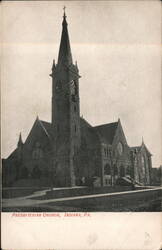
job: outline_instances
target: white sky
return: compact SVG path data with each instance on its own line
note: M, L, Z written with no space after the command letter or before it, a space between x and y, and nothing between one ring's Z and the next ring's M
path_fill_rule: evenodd
M2 156L7 157L16 146L19 132L22 131L23 140L26 138L38 113L40 119L50 121L51 117L51 80L49 76L51 72L52 60L57 59L62 26L63 7L65 4L72 51L74 61L77 59L81 77L80 85L81 114L92 125L114 122L120 117L129 146L141 145L143 135L146 145L153 155L153 166L158 168L161 163L162 142L161 137L162 122L161 111L161 2L159 1L85 1L37 2L16 1L2 3L2 33L3 41L1 78L2 82Z

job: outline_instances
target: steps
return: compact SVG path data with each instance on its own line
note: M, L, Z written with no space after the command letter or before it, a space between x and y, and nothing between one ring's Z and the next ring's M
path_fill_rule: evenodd
M134 185L138 187L139 186L144 186L142 184L136 181L135 180L128 176L124 177L118 178L116 184L124 186L133 186Z

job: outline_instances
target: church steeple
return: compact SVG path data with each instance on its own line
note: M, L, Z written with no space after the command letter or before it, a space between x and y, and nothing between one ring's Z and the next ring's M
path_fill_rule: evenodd
M71 51L68 31L65 10L64 6L64 12L62 26L62 32L57 65L53 62L51 78L52 76L52 123L54 138L54 153L55 157L54 164L54 168L56 168L56 174L62 186L74 186L75 182L76 160L77 156L76 152L78 152L80 145L80 111L79 88L79 70L77 64L73 64ZM59 177L57 174L59 172Z
M67 25L68 25L66 20L65 7L64 8L64 12L62 26L62 32L60 45L58 59L58 65L63 65L68 66L72 64L72 62L73 64L71 51L70 44L68 30Z

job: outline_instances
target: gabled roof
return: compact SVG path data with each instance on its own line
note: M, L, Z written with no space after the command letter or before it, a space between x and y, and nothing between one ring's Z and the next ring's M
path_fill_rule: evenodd
M85 141L87 146L89 147L93 147L97 145L99 143L99 139L97 134L93 129L93 128L85 119L81 118L80 117L80 122L81 134L81 138Z
M17 148L5 159L8 159L13 160L16 156L17 152Z
M92 127L83 117L80 117L80 124L81 126L85 126L89 128L93 128Z
M145 149L150 156L152 155L146 146L144 142L142 142L142 146L141 147L145 148Z
M148 149L147 148L145 144L143 142L141 146L138 146L130 147L131 150L136 150L136 152L140 152L142 148L143 147L150 156L152 155Z
M39 137L37 136L42 135L44 134L51 142L51 139L53 139L52 132L52 127L51 123L44 121L41 120L37 117L27 137L24 144L25 148L28 144L29 146L35 137L35 136ZM38 130L39 128L40 129L39 131L41 132L38 132ZM39 134L40 133L42 134Z
M39 121L47 136L52 138L53 134L52 125L50 122L42 121L44 120L39 120Z
M101 141L105 141L107 143L112 144L115 134L118 124L118 122L117 122L106 124L101 125L93 127L84 119L82 118L80 118L80 122L81 130L82 130L81 134L84 133L84 136L88 137L86 139L86 140L91 143L98 143L98 134L100 138L101 136ZM47 136L52 138L53 135L52 124L48 122L40 120L38 120L40 123Z
M113 142L114 137L116 132L116 130L118 126L118 122L114 122L112 123L105 124L97 126L96 126L93 128L95 132L97 132L101 138L101 140L102 140L111 145Z

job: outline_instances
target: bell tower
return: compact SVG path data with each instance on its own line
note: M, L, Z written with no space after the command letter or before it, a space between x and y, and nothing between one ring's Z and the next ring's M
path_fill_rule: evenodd
M53 62L51 78L52 76L52 125L54 132L54 167L57 185L64 186L75 186L76 179L75 176L75 163L74 159L76 156L80 146L80 111L79 88L79 72L78 68L77 63L73 64L72 54L71 51L66 18L65 9L64 7L64 12L62 26L62 32L57 64Z

